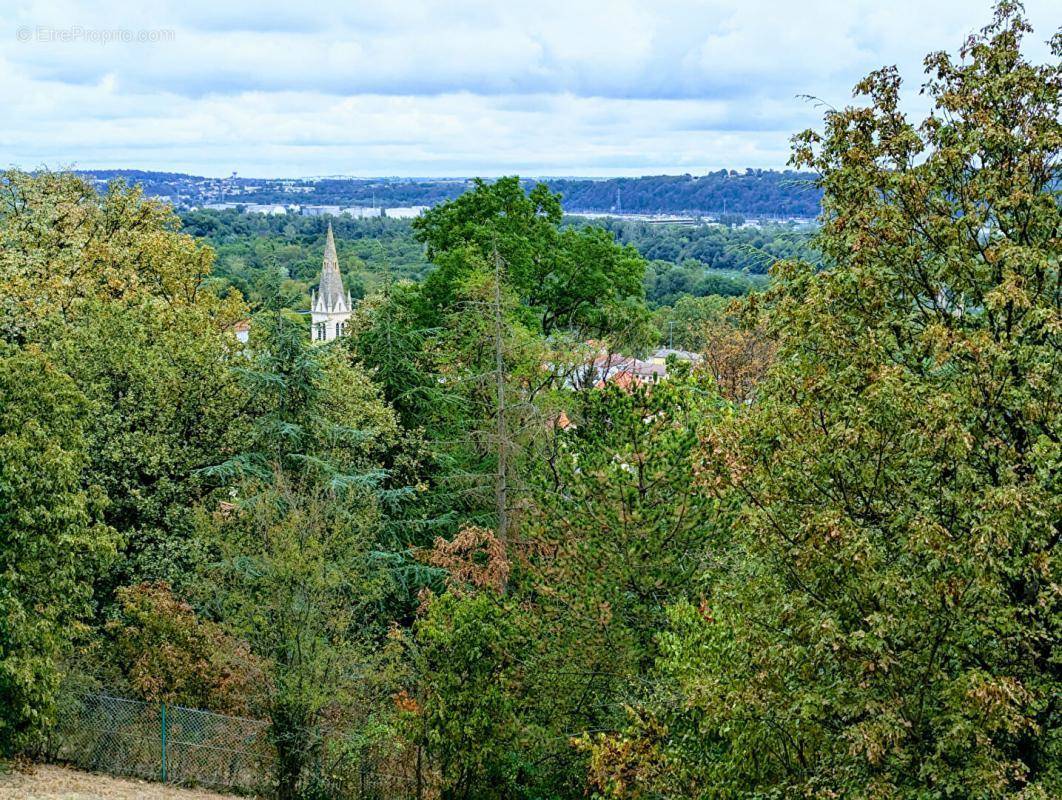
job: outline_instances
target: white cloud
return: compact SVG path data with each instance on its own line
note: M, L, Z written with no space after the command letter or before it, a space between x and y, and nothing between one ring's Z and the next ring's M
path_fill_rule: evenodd
M847 101L851 86L867 71L888 62L901 65L915 103L924 52L954 47L989 18L988 1L858 0L678 0L632 0L509 2L370 2L305 4L249 2L69 2L27 2L0 21L0 163L127 167L265 175L354 174L628 174L752 166L784 166L790 134L817 121L820 112L794 95L811 93L837 105ZM1026 5L1038 32L1030 54L1045 58L1052 0L1030 0ZM164 32L161 42L101 42L102 31Z

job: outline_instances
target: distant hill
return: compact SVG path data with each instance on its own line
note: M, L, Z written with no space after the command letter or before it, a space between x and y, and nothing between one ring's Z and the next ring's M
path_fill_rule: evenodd
M722 170L701 176L654 176L600 180L557 179L548 181L551 188L564 196L564 207L570 211L620 211L628 213L716 214L729 213L751 216L779 216L814 217L819 214L822 192L815 186L813 174L789 171L749 170L742 172Z
M749 169L744 171L724 170L698 176L688 174L604 179L560 178L544 179L551 189L562 194L566 211L660 214L735 214L750 217L817 217L822 196L811 173ZM287 179L230 177L212 178L177 173L134 170L88 170L79 172L101 186L114 179L141 184L149 195L162 197L177 206L186 208L211 203L271 203L352 206L373 204L386 207L435 204L456 197L468 189L470 179L347 178Z

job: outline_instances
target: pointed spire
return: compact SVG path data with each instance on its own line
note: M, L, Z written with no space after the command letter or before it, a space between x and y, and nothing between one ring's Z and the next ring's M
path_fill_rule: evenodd
M320 285L317 295L317 305L321 306L320 310L329 311L349 309L338 265L338 260L332 226L329 222L327 231Z
M338 260L333 231L331 222L328 222L324 255L324 261L325 265L332 263L338 267Z

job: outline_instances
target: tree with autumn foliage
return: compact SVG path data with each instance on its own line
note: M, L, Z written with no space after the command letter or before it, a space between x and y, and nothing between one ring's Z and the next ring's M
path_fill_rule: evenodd
M265 676L260 659L251 653L246 643L230 635L215 621L200 617L189 603L178 598L167 583L157 582L123 587L117 591L118 611L105 627L105 647L110 661L109 666L118 674L110 677L107 690L119 690L150 701L157 701L245 716L261 706L266 692Z
M748 310L777 343L777 355L746 414L704 431L699 484L705 492L740 503L727 522L731 541L718 568L705 574L706 602L674 606L656 673L656 697L633 713L628 731L592 744L592 778L601 791L618 796L687 797L1057 797L1062 791L1062 673L1057 650L1062 623L1058 560L1060 505L1060 253L1059 157L1062 146L1062 33L1052 38L1053 63L1039 67L1024 60L1020 43L1030 31L1017 2L999 2L992 23L962 46L959 59L937 52L926 59L932 115L915 125L900 110L900 77L893 68L876 71L855 88L870 103L828 112L824 130L796 136L794 164L818 170L824 192L821 271L801 262L777 265L774 287Z

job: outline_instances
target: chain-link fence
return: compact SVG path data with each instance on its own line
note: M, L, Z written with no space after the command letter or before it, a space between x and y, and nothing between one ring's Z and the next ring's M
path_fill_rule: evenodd
M268 785L272 766L272 752L268 737L268 722L231 716L178 706L138 701L92 693L71 703L58 728L53 754L59 759L90 770L168 782L257 792Z

